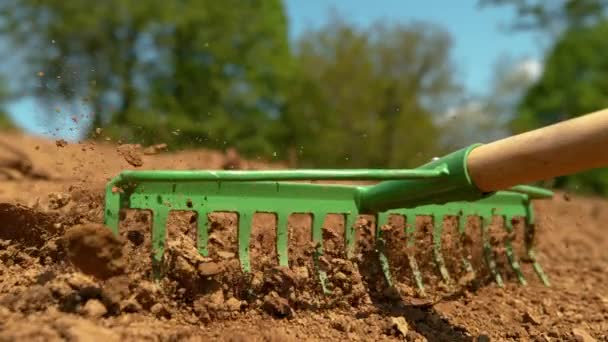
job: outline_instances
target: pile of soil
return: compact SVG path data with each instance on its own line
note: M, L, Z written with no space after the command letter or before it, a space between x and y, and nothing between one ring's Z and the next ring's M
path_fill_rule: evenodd
M226 155L211 151L136 154L141 147L118 148L110 143L57 144L38 138L14 135L9 141L27 153L32 163L54 175L48 179L30 178L9 179L0 185L0 340L90 341L103 340L214 340L237 341L362 340L454 341L493 340L608 340L608 239L602 230L608 216L608 203L603 199L558 195L554 199L537 203L537 257L550 277L552 286L544 287L526 260L520 260L529 285L520 286L504 260L504 251L496 250L499 269L506 282L504 289L495 284L481 262L479 240L467 245L453 238L454 226L445 225L444 257L451 276L462 286L450 287L443 283L433 263L428 221L417 222L417 246L411 250L405 248L402 222L395 222L393 227L376 227L373 218L361 218L357 223L357 245L354 259L346 259L343 248L344 219L328 216L323 231L325 254L314 263L315 244L311 243L310 217L302 215L289 219L289 267L278 267L273 215L261 214L254 217L250 249L252 273L242 273L237 250L237 219L231 214L214 214L210 219L209 257L199 254L196 245L196 214L186 212L170 214L160 281L152 277L150 217L146 212L129 211L124 214L118 237L102 224L104 184L122 169L160 169L225 168ZM389 288L384 280L373 241L375 229L382 229L396 287ZM416 290L406 256L416 255L429 296L423 297ZM458 272L462 256L470 255L477 272L473 282L468 274ZM258 161L245 161L252 168L283 168ZM324 294L318 280L319 269L325 273L328 294Z

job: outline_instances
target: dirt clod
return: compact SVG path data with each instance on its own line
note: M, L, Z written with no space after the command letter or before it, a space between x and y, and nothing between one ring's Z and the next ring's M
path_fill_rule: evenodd
M388 319L386 331L387 335L400 336L407 336L409 330L409 326L407 322L404 317L391 317Z
M123 144L117 147L117 151L124 159L126 162L135 167L139 167L143 166L143 161L142 157L141 146L137 144Z
M82 310L82 313L86 316L92 318L99 318L103 316L107 313L107 310L104 304L100 301L96 299L91 299L87 301Z
M289 304L288 300L279 296L276 292L272 292L265 296L264 299L263 307L266 312L274 316L282 318L289 317L293 316L293 311Z
M576 341L581 342L594 342L597 340L591 336L586 330L579 328L573 328L572 333Z
M124 273L125 269L125 263L122 254L122 241L117 237L106 227L100 224L85 224L72 227L64 235L69 260L78 268L83 272L94 276L101 279L107 279Z

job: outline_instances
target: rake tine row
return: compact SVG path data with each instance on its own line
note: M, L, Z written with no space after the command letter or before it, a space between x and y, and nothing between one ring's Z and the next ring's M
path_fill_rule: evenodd
M320 265L320 258L323 254L323 222L328 213L313 215L311 240L315 246L313 257L313 264L322 290L325 294L329 294L327 274ZM160 266L164 253L166 225L169 210L157 210L152 210L153 260L153 266L156 275L160 274ZM251 271L249 251L253 212L238 212L238 255L241 266L243 272L247 273ZM388 286L394 286L394 280L391 274L390 262L385 252L387 247L382 227L389 224L389 215L408 215L402 212L381 213L377 216L376 245L380 266ZM433 261L442 280L448 285L453 284L442 254L443 216L433 215L432 249ZM415 285L421 294L425 295L425 288L416 258L412 251L415 246L415 224L406 224L404 228L405 236L403 243L407 249L407 259ZM498 286L504 286L504 282L500 274L497 270L492 247L489 242L489 224L491 217L480 216L481 226L483 257ZM521 265L514 251L511 235L514 231L511 217L503 216L504 228L508 234L504 241L504 250L509 263L519 282L523 285L527 284L521 269ZM280 212L277 216L277 239L276 244L278 255L278 262L280 266L288 266L288 213ZM536 259L535 252L532 247L533 231L533 223L526 219L525 229L527 256L540 279L545 285L549 286L549 281L542 268ZM195 210L198 219L197 230L198 241L197 246L199 253L204 256L209 256L208 243L208 213L201 210ZM355 228L353 223L356 215L345 215L345 245L347 257L352 257L355 241ZM467 218L461 214L457 219L459 236L465 233L464 224ZM472 266L465 256L461 256L462 268L467 272L475 273Z
M117 235L121 208L152 211L152 257L153 277L161 277L161 267L166 241L167 219L171 211L188 211L196 213L197 221L196 243L198 252L204 256L209 256L210 214L220 212L237 214L237 252L242 272L251 273L250 247L253 218L256 213L273 213L276 218L276 239L277 263L281 266L290 266L288 221L291 214L309 214L312 218L310 241L315 245L311 260L320 287L324 293L330 293L330 281L323 265L324 220L329 215L342 215L344 222L344 253L349 261L354 259L357 245L357 220L360 215L371 215L367 210L361 212L356 199L360 189L352 186L321 186L313 184L266 182L220 182L202 179L174 181L169 177L158 180L143 178L133 182L124 183L120 178L107 186L105 222ZM476 201L464 201L425 205L401 209L394 209L373 214L376 224L374 240L378 261L387 284L391 287L395 281L390 265L384 228L392 215L402 216L406 223L404 229L405 237L397 247L391 244L390 248L406 248L405 256L413 282L420 293L424 294L425 286L418 260L414 250L418 245L416 238L421 232L416 229L415 219L422 216L431 218L433 227L430 231L431 256L435 271L446 285L451 286L455 282L450 275L443 253L442 238L447 233L444 218L457 217L456 233L461 241L465 235L467 218L478 216L481 220L480 235L481 241L480 252L496 283L503 287L503 279L498 271L491 239L489 226L494 216L502 216L507 237L502 241L505 255L520 284L526 284L519 260L515 254L511 237L514 228L511 220L517 217L525 217L523 245L526 251L526 260L530 262L542 282L549 286L549 281L537 260L533 246L534 234L534 217L530 200L534 198L547 198L546 193L526 187L517 191L502 191ZM475 269L465 255L457 256L465 271L475 275ZM121 191L114 191L114 187L119 181L123 182Z

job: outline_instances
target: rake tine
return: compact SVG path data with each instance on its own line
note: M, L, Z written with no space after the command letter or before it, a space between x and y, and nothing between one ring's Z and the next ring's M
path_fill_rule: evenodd
M526 244L527 254L529 259L532 263L534 269L536 273L545 286L550 286L550 282L548 278L540 264L537 260L536 253L535 249L532 243L533 241L533 237L535 233L535 224L525 224L526 238Z
M381 268L383 272L384 277L388 287L392 287L393 283L389 264L388 259L385 254L386 242L383 236L383 232L381 228L388 223L389 219L389 213L382 213L378 215L376 231L376 247Z
M277 216L277 234L276 247L280 266L288 266L288 220L289 214L285 212L279 212Z
M197 215L197 247L199 254L204 255L202 256L209 257L208 242L208 237L209 221L207 212L200 210L196 211Z
M345 240L346 256L348 260L352 260L356 244L355 226L354 228L356 218L359 213L355 212L353 213L345 214Z
M432 216L434 230L433 231L433 252L434 260L437 266L443 281L447 285L451 284L451 280L447 269L445 263L443 256L441 252L442 247L442 243L441 239L443 232L443 217L438 215L434 215Z
M513 250L511 234L513 233L513 227L511 219L505 216L503 216L504 225L506 230L508 234L505 240L505 251L510 264L518 279L521 284L525 286L527 283L521 269L518 259Z
M535 217L533 208L532 203L528 202L526 209L526 214L524 222L524 240L528 258L532 263L534 270L545 286L550 286L550 282L547 276L538 262L536 256L536 252L534 246L535 233L536 233Z
M253 212L248 211L238 212L238 252L242 270L245 273L249 273L251 269L250 261L249 250Z
M161 267L164 251L166 236L166 226L169 210L161 208L157 208L156 210L153 210L152 221L152 265L153 278L159 279L161 275Z
M416 225L414 219L414 224L407 224L407 220L405 223L405 226L407 241L406 245L407 249L407 256L409 265L414 277L415 282L419 292L422 296L426 296L424 285L417 261L412 250L415 245L415 235ZM414 218L416 217L412 215Z
M113 187L112 183L107 185L105 204L104 217L104 224L110 228L115 235L119 234L120 217L121 203L121 195L119 192L113 191Z
M319 258L323 255L323 226L324 220L327 214L326 213L322 213L313 215L312 230L312 240L316 246L316 249L313 257L314 263L322 290L324 294L331 294L327 287L327 276L325 271L321 269L320 264Z
M499 287L503 287L504 285L502 277L496 268L496 261L495 261L489 239L489 225L491 222L491 217L480 216L481 223L482 227L482 238L483 248L485 260L489 268L491 273L494 277L496 282Z
M458 218L458 230L461 237L464 237L466 234L466 229L467 215L463 213L461 213ZM466 272L474 275L475 277L476 273L471 264L467 258L465 254L462 257L462 263L464 268Z

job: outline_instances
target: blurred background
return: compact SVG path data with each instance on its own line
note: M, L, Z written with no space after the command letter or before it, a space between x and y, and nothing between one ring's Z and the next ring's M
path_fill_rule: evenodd
M486 142L608 107L608 25L606 0L434 0L418 1L396 0L208 0L107 0L103 1L1 0L0 7L0 128L73 141L92 138L99 127L114 140L145 145L167 143L170 149L203 148L222 150L235 147L243 157L285 162L292 167L344 168L413 168L433 158L475 142ZM550 186L584 193L607 194L608 171L597 170L554 180Z

